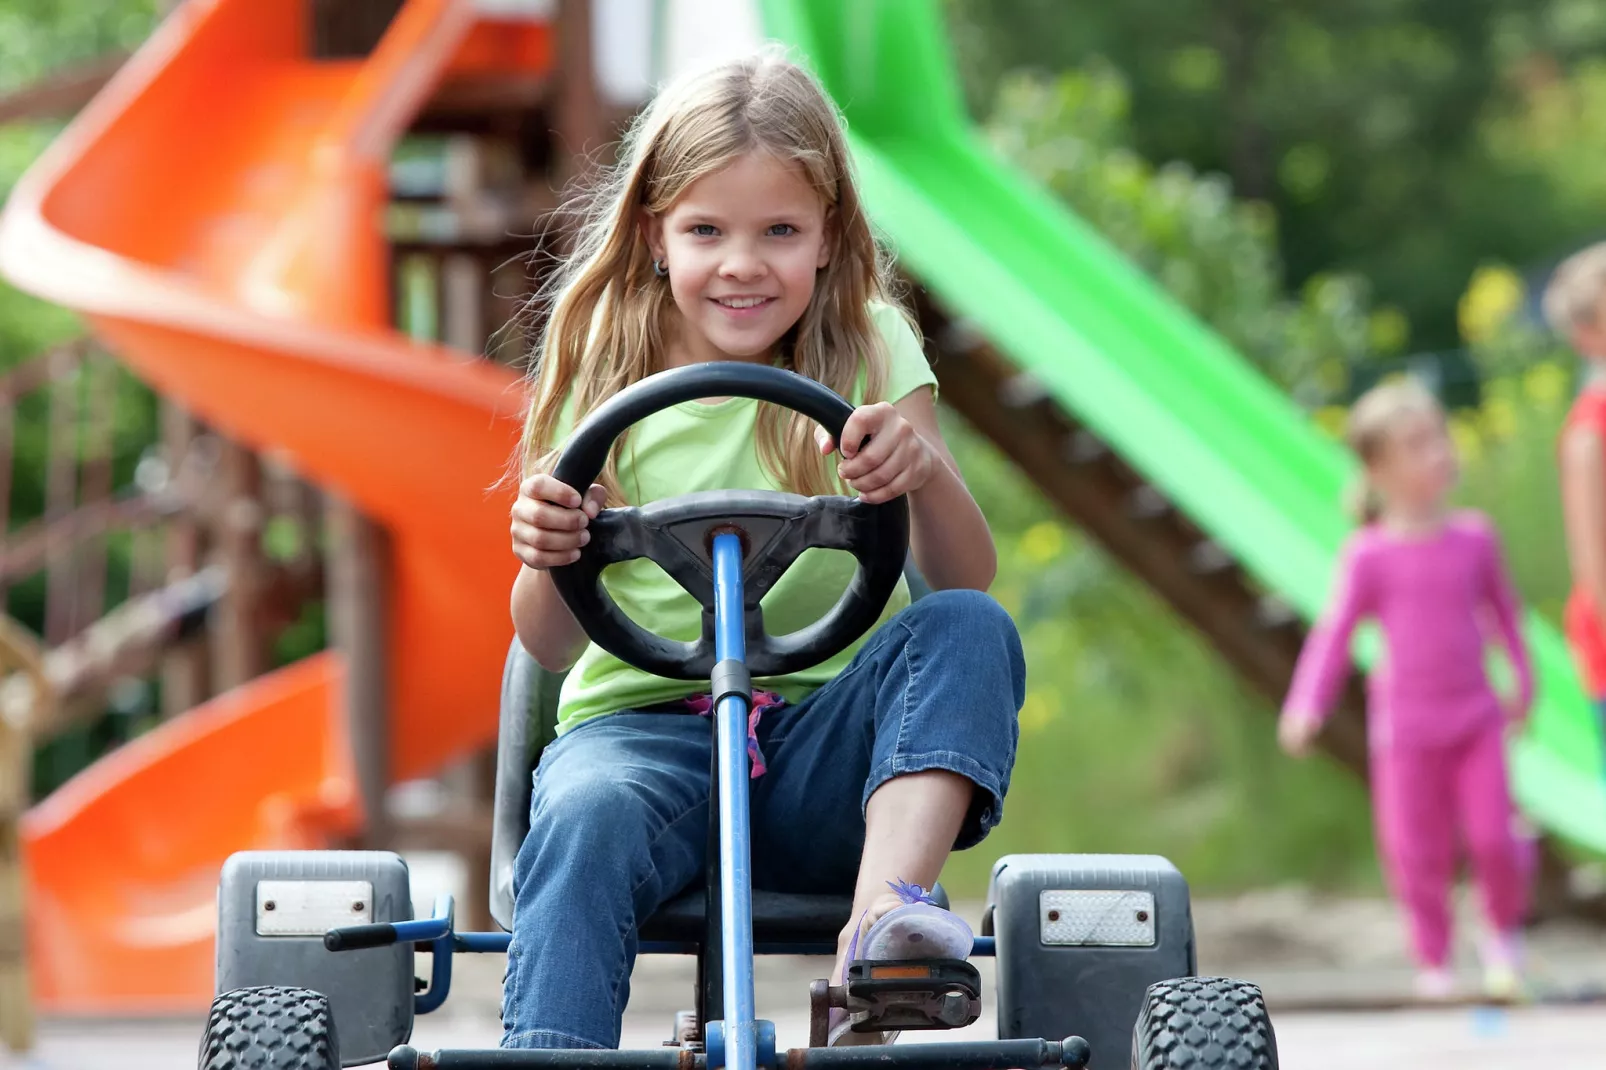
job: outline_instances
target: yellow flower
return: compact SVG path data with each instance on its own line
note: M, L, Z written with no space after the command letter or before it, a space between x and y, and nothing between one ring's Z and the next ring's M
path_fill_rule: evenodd
M1336 394L1343 390L1349 380L1348 368L1341 359L1333 358L1322 361L1315 370L1315 381L1327 394Z
M1487 399L1482 407L1482 427L1492 441L1501 442L1508 440L1515 434L1517 427L1517 415L1516 408L1508 398L1498 394Z
M1528 399L1536 405L1547 408L1554 406L1563 399L1567 389L1567 374L1559 365L1552 361L1546 361L1536 365L1523 375L1523 388Z
M1026 560L1034 564L1044 564L1059 556L1064 548L1065 540L1063 531L1059 524L1051 521L1044 521L1034 525L1023 534L1020 540L1019 549Z
M1395 353L1403 351L1409 339L1410 329L1409 321L1402 311L1392 306L1385 306L1375 310L1368 319L1368 331L1370 346L1377 353Z
M1313 419L1321 430L1333 438L1341 438L1344 433L1348 418L1348 410L1341 406L1325 406L1316 410L1313 414Z
M1019 721L1022 732L1028 734L1039 732L1046 727L1053 718L1057 697L1051 691L1047 694L1041 691L1034 690L1028 692L1019 715Z
M1455 413L1450 418L1449 427L1458 455L1465 461L1475 461L1483 453L1481 436L1473 419L1461 413Z
M1484 265L1475 271L1465 293L1458 303L1458 326L1463 337L1468 343L1476 344L1490 339L1522 305L1525 293L1523 283L1517 274L1502 265Z

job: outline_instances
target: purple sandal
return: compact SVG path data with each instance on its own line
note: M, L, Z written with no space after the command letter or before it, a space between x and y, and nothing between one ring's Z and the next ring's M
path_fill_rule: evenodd
M856 929L846 960L848 965L860 961L905 961L913 959L968 959L974 945L974 935L969 925L957 915L939 906L934 898L922 887L899 880L887 883L903 902L883 915L865 932ZM852 1032L853 1019L844 1008L834 1008L830 1014L829 1046L865 1045L892 1043L898 1032ZM864 918L862 914L859 924L862 930Z

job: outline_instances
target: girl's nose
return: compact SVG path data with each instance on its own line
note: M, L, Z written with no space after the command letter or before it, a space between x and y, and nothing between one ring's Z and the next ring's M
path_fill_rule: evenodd
M726 278L743 281L748 281L761 277L765 272L765 267L761 258L755 255L751 249L740 247L730 248L721 264L720 273Z

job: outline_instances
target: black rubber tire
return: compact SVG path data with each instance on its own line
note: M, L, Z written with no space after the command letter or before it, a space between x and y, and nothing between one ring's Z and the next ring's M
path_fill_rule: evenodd
M1279 1070L1275 1034L1258 985L1225 978L1177 978L1150 985L1134 1029L1131 1070Z
M237 989L217 996L213 1000L199 1058L199 1070L337 1070L341 1067L334 1021L326 995L300 988L270 986Z

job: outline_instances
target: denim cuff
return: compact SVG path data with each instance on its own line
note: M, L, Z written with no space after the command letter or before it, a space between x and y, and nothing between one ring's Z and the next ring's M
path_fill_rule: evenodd
M957 837L954 850L963 850L978 845L1001 820L1008 779L989 770L969 755L951 751L930 751L914 754L896 754L872 768L861 801L861 810L867 807L870 797L881 785L895 777L933 770L942 770L962 776L971 781L981 794L974 801Z

